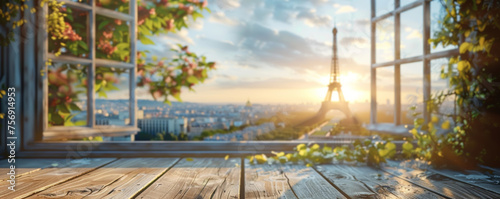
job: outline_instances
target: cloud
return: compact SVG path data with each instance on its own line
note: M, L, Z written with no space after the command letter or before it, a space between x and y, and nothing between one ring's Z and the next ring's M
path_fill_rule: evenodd
M194 20L191 18L189 18L188 23L189 28L192 29L199 30L203 29L204 25L203 20L197 19L199 20Z
M235 20L231 19L226 16L225 16L224 12L217 12L212 14L211 14L209 19L208 19L210 22L219 23L231 26L234 26L238 24L239 23Z
M334 4L334 8L337 8L336 14L348 13L357 11L358 10L353 7L349 5L344 5Z
M210 48L219 50L223 51L234 52L238 50L238 47L230 41L222 41L209 38L202 36L198 39L200 39L200 43L209 47Z
M414 38L418 39L422 39L422 35L420 31L416 30L412 30L410 33L410 34L407 35L406 39L414 39Z
M248 81L230 81L230 83L227 82L229 81L219 82L218 87L228 89L236 88L241 89L305 89L322 87L325 86L317 82L297 79L283 78L271 78L269 79Z
M179 43L183 43L194 44L194 41L189 37L188 32L186 29L182 29L176 33L169 33L166 35L159 37L164 40L173 41ZM171 42L167 42L165 43L169 43Z
M215 4L218 5L216 6L222 9L233 9L238 8L240 7L240 3L239 0L215 0Z
M300 12L297 16L297 19L303 20L304 21L306 25L308 25L312 27L327 27L331 26L332 22L331 23L332 19L331 17L327 15L321 16L317 15L315 10L313 9L306 11L305 10Z
M358 37L343 37L340 41L340 45L344 47L349 48L353 46L360 48L364 48L368 47L368 41L366 38Z

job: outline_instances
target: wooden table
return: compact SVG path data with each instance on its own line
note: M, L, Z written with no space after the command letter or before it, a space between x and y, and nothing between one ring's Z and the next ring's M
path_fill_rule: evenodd
M195 199L202 198L317 198L321 199L338 198L500 198L500 185L489 182L487 178L469 179L463 179L449 171L422 171L405 168L389 167L378 169L365 166L331 165L319 165L312 167L291 164L255 165L248 164L247 160L239 158L171 158L94 158L90 159L17 159L15 192L9 190L7 160L0 162L0 198L150 198L191 198ZM495 171L491 175L500 179L500 174Z

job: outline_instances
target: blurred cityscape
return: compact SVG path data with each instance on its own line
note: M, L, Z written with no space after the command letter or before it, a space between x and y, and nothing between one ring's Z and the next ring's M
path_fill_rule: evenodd
M320 108L320 103L284 104L253 104L250 100L240 104L211 104L182 102L173 102L171 106L160 101L148 100L137 100L138 108L136 112L137 126L141 131L132 138L109 137L104 140L184 140L225 141L257 140L270 139L304 139L305 134L314 135L317 139L318 135L327 138L336 134L356 136L362 134L359 129L353 130L341 130L335 133L336 126L345 117L340 111L332 111L328 114L329 122L323 124L312 133L310 128L303 131L292 129L294 135L288 136L264 135L269 133L284 134L282 129L292 128L293 124L300 120L305 119L316 112ZM95 117L96 125L123 126L129 125L130 121L129 100L119 100L97 99L95 103L96 107ZM369 101L349 103L349 106L362 129L369 123ZM377 105L377 118L382 123L392 123L394 118L394 106L388 99L386 103ZM415 105L417 112L421 111L421 104L402 105L402 124L411 126L415 117L409 109ZM86 111L82 111L71 120L76 121L86 119ZM86 109L85 104L78 104L82 110ZM299 117L292 122L291 117Z

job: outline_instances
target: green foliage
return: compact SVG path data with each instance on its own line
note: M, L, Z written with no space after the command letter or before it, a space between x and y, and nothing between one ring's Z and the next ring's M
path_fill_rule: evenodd
M137 87L143 87L147 86L152 96L156 99L163 98L164 103L170 103L170 96L179 101L182 88L193 90L193 86L204 82L208 75L208 71L215 69L215 62L209 62L206 57L198 55L189 51L187 46L179 45L171 51L176 52L177 56L173 58L159 58L152 56L152 59L148 59L148 51L139 51L136 58L137 70ZM150 36L169 33L175 33L183 28L188 28L189 16L194 20L200 17L203 10L211 11L206 7L206 1L170 0L172 1L148 2L139 2L138 9L138 41L147 45L155 45L153 41L148 38ZM47 3L49 7L48 23L49 51L58 56L62 54L79 57L88 58L90 50L87 44L88 36L88 12L64 6L64 2L57 2L53 0L42 0L41 5ZM49 69L49 110L48 117L50 126L61 125L67 126L86 125L85 121L72 122L72 118L81 110L74 104L87 86L86 68L78 65L65 65L63 69ZM129 23L119 20L97 15L95 36L96 40L95 50L97 58L114 60L121 62L130 62L130 46ZM126 72L130 74L130 70L101 67L97 66L96 70L95 89L97 96L106 98L109 91L118 90L119 75ZM97 0L97 6L126 13L128 12L128 1L119 1ZM25 9L25 7L14 4L9 4L7 9ZM1 15L15 17L13 12L6 13L2 11ZM51 60L47 60L47 65L52 65ZM20 5L25 1L16 1ZM76 80L82 83L77 85ZM61 76L64 81L60 81Z
M264 154L249 156L247 158L251 164L262 164L269 163L267 164L279 163L283 164L288 162L295 163L303 163L309 166L317 164L324 164L331 163L335 160L341 162L345 161L348 162L352 162L367 163L368 165L378 167L381 163L385 163L386 159L394 157L396 153L396 145L390 141L380 142L375 142L368 139L364 141L356 140L353 144L352 148L346 145L339 147L332 148L326 145L322 147L316 143L309 146L305 144L300 144L295 147L293 153L278 152L271 152L276 156L268 157Z
M438 165L445 165L451 162L466 167L479 163L495 165L500 165L500 155L496 152L498 149L496 141L500 138L500 128L498 112L500 112L500 91L500 87L497 83L500 76L500 47L498 42L500 38L499 32L500 28L500 2L491 0L446 0L443 4L445 14L439 22L441 26L429 41L435 47L440 44L444 47L452 45L459 47L459 55L451 57L447 66L443 66L441 72L441 78L449 81L449 90L436 93L427 103L429 112L433 114L432 120L427 123L420 119L415 121L415 127L411 132L418 142L418 146L415 150L415 155ZM447 97L454 98L456 113L449 115L441 113L440 108ZM439 124L444 129L450 129L448 134L444 136L436 136L436 128Z

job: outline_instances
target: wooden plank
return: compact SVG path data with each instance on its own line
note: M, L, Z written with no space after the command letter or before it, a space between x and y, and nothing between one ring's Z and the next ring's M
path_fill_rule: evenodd
M245 164L245 198L283 198L281 199L290 198L297 198L293 192L292 188L289 183L280 165L255 165Z
M384 167L384 172L385 171L415 184L426 188L435 192L451 198L500 198L500 194L495 193L473 185L457 181L445 176L429 170L428 171L416 170L409 168Z
M52 168L60 168L68 164L69 161L66 159L15 159L16 162L12 164L8 163L7 160L3 161L0 162L0 174L5 174L9 172L10 172L10 165L14 165L15 167L15 174L16 178L17 178L23 175L38 171L42 169L51 167ZM3 175L0 179L0 181L4 181L9 179L9 175Z
M180 198L239 198L240 178L241 170L240 165L235 165L240 163L240 159L236 158L232 158L225 160L222 158L193 158L192 162L187 159L182 159L173 167L141 193L137 198L170 198L168 199Z
M469 170L460 172L451 170L430 170L432 171L450 178L459 181L480 187L484 189L492 191L500 195L500 172L492 170L488 170L487 172L482 172L475 170Z
M347 198L313 169L304 165L284 165L280 164L266 165L255 165L245 164L245 198L317 198L321 199L326 198Z
M124 159L120 159L105 166L74 179L52 187L33 196L40 198L58 198L62 197L81 198L130 198L149 185L153 180L157 178L162 174L176 162L179 158L128 158Z
M16 191L12 191L8 189L10 185L8 181L4 181L0 182L0 198L21 198L29 196L33 194L44 190L50 187L87 173L101 166L114 160L110 158L97 158L93 159L83 159L71 160L67 167L61 168L49 168L43 169L39 171L24 175L16 179L15 188Z
M331 182L345 192L352 198L420 198L424 199L431 198L442 198L442 197L429 191L401 179L395 177L380 170L376 170L372 168L364 166L365 167L359 167L343 165L319 165L321 166L316 166L317 170Z

